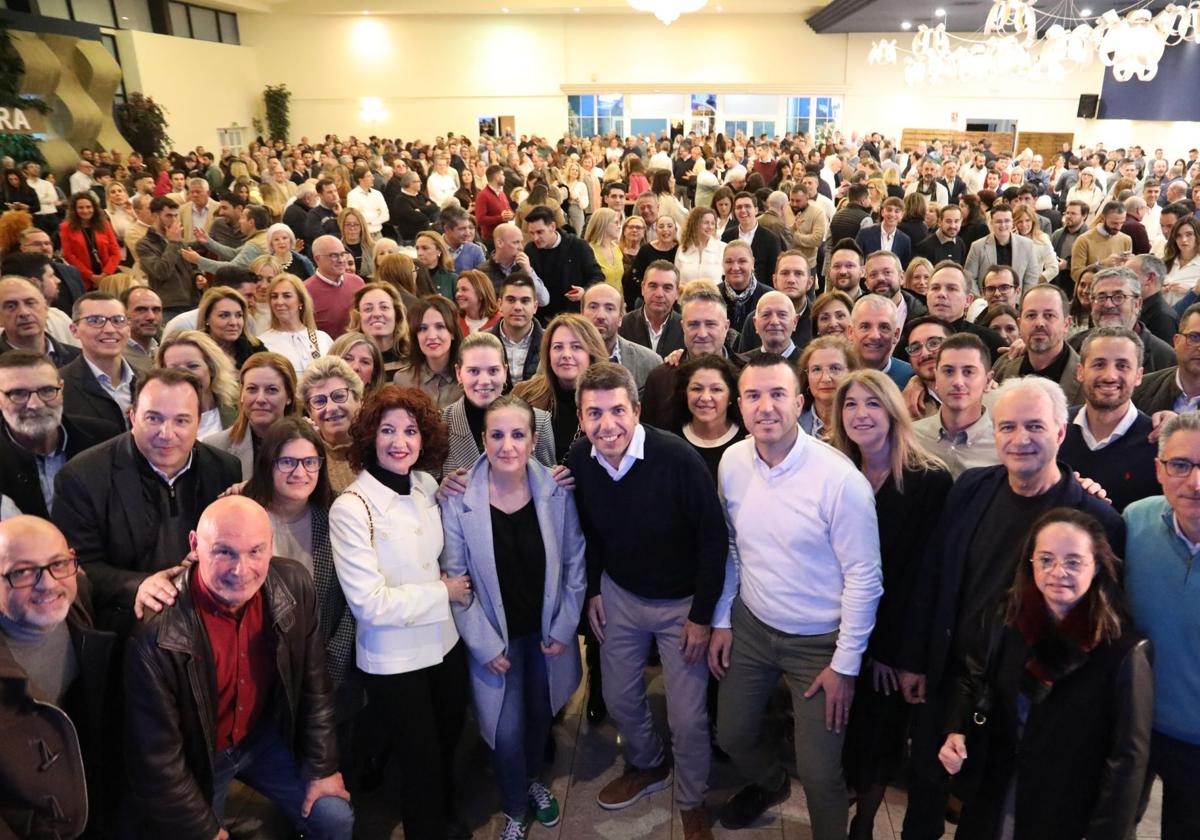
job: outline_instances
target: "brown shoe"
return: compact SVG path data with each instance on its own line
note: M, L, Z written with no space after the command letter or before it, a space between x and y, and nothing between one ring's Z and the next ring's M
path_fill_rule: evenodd
M684 809L680 811L684 833L684 840L713 840L713 835L711 829L711 817L706 807L702 804L694 809Z
M664 761L656 768L641 769L627 765L623 774L604 787L597 796L597 803L606 810L618 810L632 805L642 797L664 789L669 786L671 773L668 764Z

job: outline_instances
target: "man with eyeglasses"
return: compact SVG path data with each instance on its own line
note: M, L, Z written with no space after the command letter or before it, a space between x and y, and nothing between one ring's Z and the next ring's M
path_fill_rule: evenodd
M1200 801L1195 794L1195 780L1200 777L1200 687L1195 679L1200 670L1200 647L1195 644L1198 627L1197 593L1200 580L1191 571L1200 548L1200 413L1191 410L1165 422L1159 437L1155 471L1163 494L1134 502L1123 513L1128 532L1125 548L1124 582L1132 617L1139 631L1149 638L1154 648L1154 717L1151 736L1150 770L1143 794L1143 813L1155 775L1162 781L1161 837L1166 838L1200 837Z
M316 428L325 446L330 484L336 492L341 492L355 480L355 473L349 466L348 460L351 443L350 426L360 409L365 389L360 378L343 359L336 356L324 356L308 365L298 381L298 392L308 418Z
M71 331L81 343L82 355L61 369L64 386L64 409L70 415L99 419L123 429L128 428L127 415L130 405L134 373L123 354L130 336L129 320L124 307L117 298L100 291L91 291L78 299L73 307Z
M48 518L53 502L55 477L71 458L89 448L119 434L122 429L100 420L64 416L62 399L63 385L57 369L42 355L12 350L0 355L0 494L8 497L20 512Z
M1131 330L1139 336L1144 348L1144 371L1151 373L1171 366L1176 362L1172 347L1149 331L1139 318L1142 307L1142 285L1136 273L1132 269L1122 266L1102 269L1095 273L1090 291L1092 323L1097 327L1119 327ZM1071 337L1068 343L1078 351L1091 331L1083 331Z
M67 463L57 477L51 518L66 536L94 585L98 625L124 634L145 614L158 612L174 602L177 592L174 583L189 552L188 537L205 506L243 477L240 463L235 457L195 440L199 427L201 386L195 377L184 370L153 368L140 378L134 390L130 410L131 430L88 450Z
M988 270L983 279L983 297L989 307L996 304L1006 304L1015 308L1019 307L1020 289L1011 267L1002 265L993 265Z
M87 579L78 575L77 561L62 533L50 523L36 516L21 515L0 522L0 678L7 688L0 696L0 718L5 721L6 738L0 739L0 763L5 769L4 807L0 813L0 834L9 837L77 837L87 829L97 837L114 830L115 809L109 809L119 774L108 762L116 755L108 748L118 710L110 707L113 693L107 689L114 644L113 635L95 630L85 608Z
M41 354L57 367L63 367L80 356L79 349L56 338L47 331L49 312L45 296L28 278L10 276L0 279L0 345L0 351L17 350Z
M945 775L936 756L943 740L947 707L957 689L956 674L974 639L980 613L996 604L1011 586L1020 557L1023 534L1038 516L1054 507L1078 508L1098 519L1113 547L1125 545L1125 523L1106 501L1088 493L1058 456L1068 425L1068 405L1062 390L1056 383L1034 375L1006 381L997 392L992 417L999 465L969 470L956 479L920 567L908 607L905 638L900 641L900 686L907 702L920 704L914 720L911 780L903 836L929 840L943 835L946 800Z
M933 316L923 315L910 321L901 341L903 348L917 380L923 389L923 398L919 404L920 411L914 417L927 417L937 413L941 403L935 388L936 378L936 362L939 350L944 341L952 334L953 328L947 323Z
M305 281L305 286L313 300L315 318L318 329L327 333L335 339L345 332L355 293L366 284L362 278L347 269L353 268L352 256L337 236L321 235L312 244L312 253L316 268L315 274Z
M1152 416L1161 411L1188 412L1200 409L1200 304L1194 304L1187 309L1180 318L1178 333L1174 336L1175 365L1145 376L1140 386L1134 390L1133 402L1141 410Z

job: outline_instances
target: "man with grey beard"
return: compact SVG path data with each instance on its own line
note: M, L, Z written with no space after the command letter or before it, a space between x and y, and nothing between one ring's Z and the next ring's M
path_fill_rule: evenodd
M8 497L22 513L48 518L53 499L55 476L70 458L82 451L119 434L121 430L100 419L65 417L63 413L63 383L55 366L44 355L14 350L0 355L0 494Z

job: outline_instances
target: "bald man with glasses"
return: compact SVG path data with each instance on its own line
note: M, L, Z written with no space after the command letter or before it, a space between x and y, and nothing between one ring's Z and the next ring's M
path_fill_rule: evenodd
M327 333L335 339L345 332L354 295L364 284L364 280L346 269L353 267L352 257L338 237L329 235L318 236L311 246L316 268L316 273L305 281L305 286L313 300L314 314L318 329Z

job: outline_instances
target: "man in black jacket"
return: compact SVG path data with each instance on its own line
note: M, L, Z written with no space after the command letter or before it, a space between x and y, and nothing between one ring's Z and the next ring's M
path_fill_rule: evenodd
M663 260L656 260L647 267L643 275L641 286L642 305L628 313L622 320L619 330L621 337L655 351L660 356L665 357L675 350L684 348L681 316L674 308L680 292L680 282L679 270L673 263Z
M200 385L192 374L172 369L152 369L138 384L131 408L133 429L71 460L58 475L51 518L62 529L94 584L99 625L106 628L126 632L145 611L158 612L173 601L172 579L182 570L181 564L189 552L188 537L204 507L241 478L241 466L235 457L195 441L199 425Z
M41 254L52 260L53 268L60 281L59 294L53 305L62 311L69 314L74 301L86 291L82 278L78 269L68 263L54 260L54 246L50 234L37 228L29 228L21 233L20 244L20 252Z
M1179 326L1179 317L1173 308L1165 302L1162 293L1162 283L1167 271L1164 263L1160 258L1151 254L1132 256L1124 265L1136 273L1141 285L1142 297L1141 322L1151 333L1166 342L1172 342Z
M723 242L728 243L738 240L748 243L753 255L754 275L759 285L768 287L779 255L784 249L783 242L778 234L759 224L757 213L757 202L754 196L746 191L735 195L734 208L734 215L738 224L726 228L721 237Z
M47 302L42 292L27 279L13 276L0 279L0 329L4 330L0 338L0 352L18 350L40 354L56 367L63 367L80 356L79 349L56 340L46 332L48 313Z
M55 476L69 460L85 450L119 434L122 430L100 420L64 417L62 399L63 384L58 372L44 356L16 351L0 353L0 494L9 497L22 513L48 518L53 501Z
M526 217L526 226L531 239L525 248L532 270L545 286L549 294L549 302L542 310L541 319L545 324L561 311L576 311L585 287L603 281L603 275L590 244L579 237L558 231L553 210L547 207L536 207Z
M124 306L115 298L103 292L95 291L87 293L75 303L71 332L81 343L82 355L60 369L64 384L64 410L71 415L98 419L123 429L128 428L127 416L135 372L122 356L130 335L130 328Z
M228 838L222 826L229 783L237 777L272 800L305 835L316 840L350 840L354 818L338 766L332 686L326 674L315 590L310 574L297 562L273 557L271 525L265 509L246 497L230 496L208 506L187 538L197 561L171 585L176 591L175 604L139 627L130 644L126 666L126 740L133 809L146 837Z
M432 228L434 221L438 218L439 209L420 188L421 184L420 176L409 170L402 175L393 177L394 182L398 176L401 189L387 197L389 214L401 244L413 243L418 233Z

